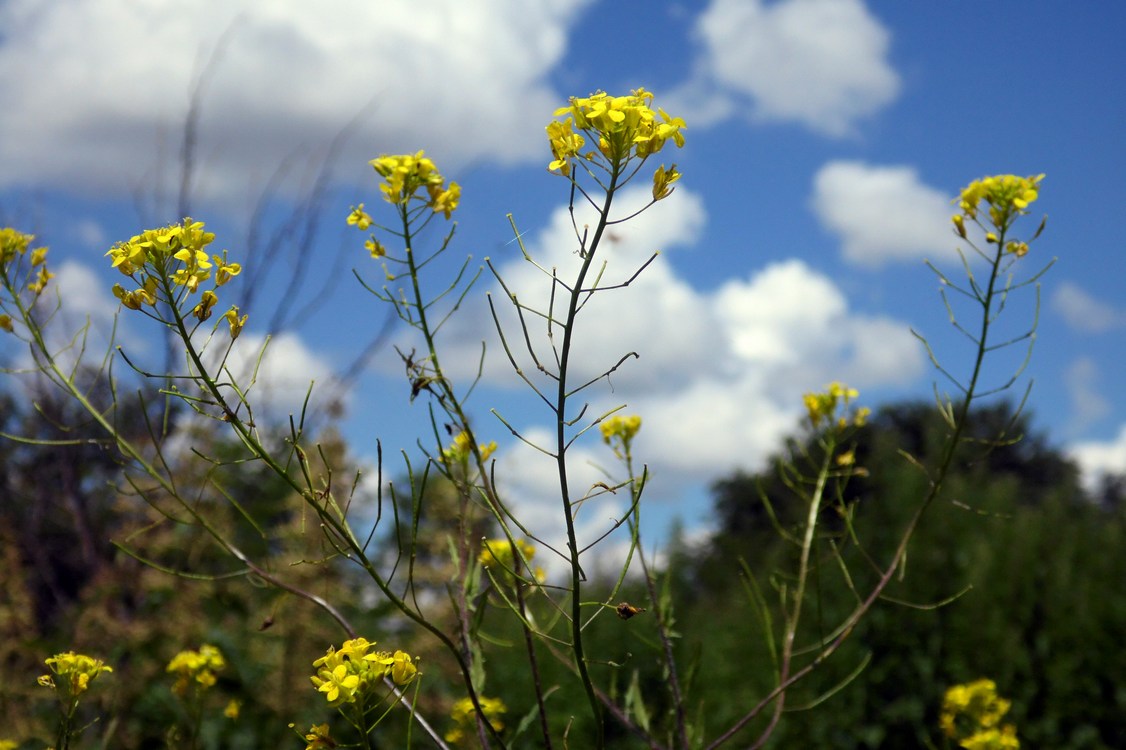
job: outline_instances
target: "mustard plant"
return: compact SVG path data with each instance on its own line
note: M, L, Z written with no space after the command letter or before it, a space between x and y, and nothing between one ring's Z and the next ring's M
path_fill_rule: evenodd
M82 654L71 652L64 652L48 658L45 662L51 671L38 678L38 684L54 690L59 703L60 717L54 746L60 750L67 750L87 726L76 726L80 699L91 688L91 683L104 673L112 673L113 669L101 660Z
M627 351L591 379L576 375L577 322L593 295L623 294L657 255L605 282L607 268L620 261L605 247L611 230L669 197L682 177L675 164L654 164L665 148L685 146L686 123L653 106L653 93L641 88L621 97L601 92L571 99L546 126L550 174L561 180L567 195L578 262L566 273L544 266L528 251L510 215L517 247L543 278L543 295L533 300L516 295L491 260L475 269L468 258L444 278L436 261L452 247L462 187L446 178L425 152L381 155L370 162L390 219L360 202L343 219L365 235L363 248L379 269L379 283L358 270L359 282L413 331L418 347L397 352L405 374L404 397L426 403L428 425L420 459L403 452L407 489L383 481L380 451L376 521L357 529L352 499L360 478L342 483L306 428L306 412L291 419L283 440L275 439L256 421L249 380L226 365L248 318L235 303L242 264L210 249L215 237L194 219L142 232L106 253L129 283L112 287L127 314L144 316L183 342L184 364L172 373L149 373L122 350L122 361L162 383L162 395L203 421L229 429L246 452L237 461L255 461L284 481L323 535L325 557L353 565L372 581L379 597L451 664L454 694L446 733L420 707L437 674L422 688L416 657L403 650L375 651L337 606L241 548L230 531L210 517L196 496L220 496L256 531L265 527L215 480L188 492L164 446L169 436L154 427L151 446L138 445L116 429L112 413L94 405L48 343L36 302L50 282L45 249L31 249L32 238L9 229L0 231L3 266L0 329L25 341L44 376L82 405L121 455L124 484L171 520L203 529L246 575L317 605L342 628L348 640L313 660L312 690L356 732L362 747L374 747L381 721L398 706L409 714L408 726L436 747L604 747L610 721L647 748L686 749L765 745L780 722L792 688L838 652L902 568L913 533L940 493L974 402L1012 386L1024 365L997 385L983 385L987 354L1033 340L1034 320L1022 334L997 341L994 326L1009 296L1036 283L1043 271L1021 274L1032 244L1045 226L1023 235L1021 220L1038 196L1041 177L1002 175L975 180L960 193L953 231L971 250L962 254L966 281L957 283L936 268L952 323L970 339L975 356L968 375L951 370L921 335L935 367L955 386L955 395L936 396L950 431L941 462L924 470L929 481L889 558L864 558L876 582L862 585L850 572L845 547L862 548L850 508L837 501L846 482L865 471L855 460L855 431L869 415L856 390L837 382L804 397L812 449L789 456L786 477L806 512L796 527L778 527L797 552L774 604L760 588L750 587L750 612L765 623L774 685L717 735L706 737L678 659L675 605L642 541L641 513L650 471L633 453L644 416L592 411L590 395L637 354ZM468 403L479 378L459 384L444 365L442 331L488 268L517 321L507 324L493 295L487 299L504 357L547 412L553 437L544 445L521 433L498 408L493 429L474 423ZM517 512L496 482L494 430L505 430L555 462L556 517L565 531L566 545L556 549ZM591 628L613 618L652 617L665 696L646 693L635 681L624 695L601 681L592 666L608 661L588 649ZM523 720L512 726L489 678L486 650L497 640L485 625L499 611L515 630L528 667ZM800 640L817 568L826 558L840 567L855 605L849 614L810 644ZM456 517L444 528L450 563L442 600L419 574L428 543L422 522L436 487L451 489ZM619 476L584 487L577 480L568 454L577 442L601 438L617 458ZM628 507L590 544L580 544L576 520L581 509L619 491L628 497ZM618 575L600 590L586 577L594 549L616 534L626 536ZM220 666L201 651L172 661L181 691L202 690ZM586 705L553 706L542 660L562 664ZM645 183L651 199L638 210L622 212L615 198L636 179ZM328 721L296 734L311 749L337 746ZM623 601L621 595L635 562L645 601ZM551 581L538 564L548 554L564 562L564 581ZM841 523L825 528L826 507L836 508ZM390 494L393 519L383 515L383 492ZM974 315L963 323L959 301L967 301ZM570 735L577 716L590 735ZM434 227L448 227L435 244L427 241ZM390 541L393 549L372 549L376 538ZM576 212L593 211L593 222L581 223ZM377 538L376 525L391 524L390 533Z
M1008 713L1011 703L998 695L995 682L984 678L970 683L952 686L945 693L940 716L940 726L946 743L957 742L956 747L972 750L1015 750L1021 746L1014 725L1002 723L1004 716Z

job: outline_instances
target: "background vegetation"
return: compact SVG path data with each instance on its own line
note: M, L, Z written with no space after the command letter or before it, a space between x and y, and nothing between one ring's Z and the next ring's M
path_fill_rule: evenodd
M884 601L863 623L842 654L797 688L787 705L820 704L820 710L787 714L770 747L919 748L932 741L945 688L988 675L1013 702L1010 716L1027 748L1116 749L1126 735L1126 659L1119 641L1126 628L1126 600L1116 594L1126 576L1126 506L1121 479L1109 480L1095 494L1083 491L1076 468L1022 414L1005 433L1017 440L957 462L942 498L913 542L904 574L887 596L910 601ZM94 730L110 748L162 747L179 709L162 668L175 653L206 641L220 646L228 661L204 727L212 747L249 748L300 745L287 727L322 720L323 708L308 680L310 660L342 636L326 614L233 568L229 558L192 527L168 521L120 483L119 468L96 440L86 444L39 448L0 440L0 709L8 736L49 736L52 696L34 684L45 656L69 649L98 653L116 670L92 695L108 718ZM751 596L785 584L774 572L794 551L779 534L798 507L781 471L770 469L759 474L727 476L714 484L715 533L701 541L673 540L661 577L678 603L674 625L691 704L713 731L726 726L773 685L773 672ZM851 480L839 501L855 512L869 554L886 556L926 479L901 451L927 462L942 443L945 425L932 407L911 403L884 407L855 436L856 465L865 470ZM320 537L283 486L249 464L224 467L223 485L247 502L275 509L270 539L284 539L285 548L255 549L264 537L239 532L242 545L280 564L323 556ZM607 656L615 690L663 681L652 617L645 612L629 619L601 618L591 630L591 653ZM345 606L354 623L389 636L403 629L347 567L333 563L295 572L304 587ZM0 430L9 433L73 439L77 434L50 426L74 423L51 393L8 392L0 394ZM497 616L495 631L484 612L491 690L511 707L526 707L526 696L510 692L525 666L516 631ZM817 581L817 611L803 625L812 640L856 603L826 565ZM426 708L445 713L456 694L442 695L440 673L452 667L420 644L407 643L429 673ZM995 435L1014 418L1012 406L999 402L972 417L971 434ZM578 687L544 659L546 684L563 683L551 702L582 701ZM124 540L163 567L218 576L211 579L170 575L141 562L111 543ZM347 448L328 431L319 437L338 465L347 463ZM437 549L419 559L438 581L448 558ZM433 484L429 524L443 524L441 490ZM395 747L402 721L382 726L388 747ZM232 698L242 702L237 720L222 716L223 705ZM861 665L867 665L847 688L823 697ZM212 455L236 454L236 447L211 444ZM216 520L231 515L230 505L208 509ZM635 740L610 737L609 746L632 747ZM779 450L779 459L804 447L796 443Z

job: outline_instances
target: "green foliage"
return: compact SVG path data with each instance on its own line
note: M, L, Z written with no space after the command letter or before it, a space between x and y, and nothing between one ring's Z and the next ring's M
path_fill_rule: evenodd
M937 505L912 542L903 579L888 591L887 600L872 612L837 662L828 663L807 684L809 700L847 676L851 667L871 658L851 689L835 694L820 710L797 714L779 729L772 747L922 748L933 735L944 689L988 675L1013 699L1010 717L1029 746L1075 749L1113 748L1126 733L1126 696L1119 679L1126 665L1114 634L1126 632L1126 602L1114 595L1126 571L1126 513L1094 503L1079 487L1076 467L1005 403L979 410L970 423L971 436L997 435L1001 426L1010 437L982 452L982 443L963 445ZM681 617L710 623L706 633L686 632L685 649L698 641L711 679L701 685L702 699L717 712L720 725L733 696L757 678L740 665L765 663L741 587L725 570L735 555L754 562L749 568L762 571L788 554L765 512L761 494L769 498L781 523L790 518L789 492L775 468L756 475L739 475L715 483L715 500L719 531L690 561L690 573L679 578L691 603ZM938 455L947 426L933 406L906 404L883 408L857 436L857 462L868 474L851 479L843 494L863 534L864 549L876 557L890 549L927 479L905 452L925 466ZM836 623L852 604L831 569L825 569L818 595L822 623ZM733 665L725 655L737 652L746 655ZM826 635L815 627L806 636L815 640Z
M46 655L71 649L97 654L115 668L90 694L91 707L111 708L115 720L96 724L88 731L113 747L143 747L163 740L170 727L184 720L163 667L176 652L208 641L219 646L227 659L202 734L229 747L256 748L285 741L289 721L315 718L309 708L309 660L296 655L322 651L340 632L305 601L264 585L197 528L159 512L122 479L122 462L69 402L47 389L30 399L0 392L2 432L27 438L67 442L42 446L0 440L0 556L0 713L11 718L4 732L11 736L33 736L50 724L49 695L34 683ZM212 468L230 492L241 498L245 513L261 520L257 531L226 503L204 504L213 521L227 529L260 559L288 568L294 558L318 559L325 556L315 524L309 529L287 488L255 465L236 462L245 451L237 444L199 437L216 456L226 456L232 463ZM353 588L339 567L303 565L293 569L293 580L346 603ZM122 434L142 439L147 435L142 420L121 424ZM242 703L237 721L221 715L230 698ZM325 449L343 455L343 448L326 433ZM109 400L102 384L89 387L95 399ZM198 483L199 476L186 471L180 475L186 487Z

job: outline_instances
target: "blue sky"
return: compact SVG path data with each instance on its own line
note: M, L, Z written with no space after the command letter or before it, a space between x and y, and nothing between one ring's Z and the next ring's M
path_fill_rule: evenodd
M622 274L657 249L661 257L632 288L590 310L583 372L619 352L636 350L641 357L592 398L594 412L624 403L646 419L637 450L654 471L651 518L657 530L673 515L706 525L707 483L737 468L756 469L800 419L800 394L838 378L858 387L866 404L930 395L936 376L910 329L926 334L954 370L966 363L923 258L956 275L950 200L971 180L992 173L1046 174L1034 215L1049 214L1048 229L1026 260L1029 269L1059 257L1043 283L1030 404L1037 426L1077 457L1089 473L1126 471L1126 400L1117 386L1126 321L1121 211L1125 203L1126 5L1117 2L865 3L855 0L715 0L694 2L467 0L310 3L241 1L8 0L0 8L0 217L48 243L73 322L86 314L104 332L114 311L104 250L143 227L175 222L181 128L193 89L199 96L197 159L189 208L236 258L246 257L251 212L268 184L275 193L257 225L260 249L246 261L259 272L243 358L269 333L275 336L261 390L278 414L295 409L310 378L323 389L381 329L387 313L355 284L350 269L381 279L343 218L356 202L382 211L369 158L424 148L465 191L452 255L487 256L529 295L545 288L520 258L504 215L511 211L540 262L564 266L574 258L565 223L566 182L545 172L550 156L542 127L568 96L646 87L664 109L688 122L686 147L659 155L685 173L676 195L620 230L607 255ZM489 359L475 405L479 430L498 439L511 493L545 529L552 525L550 475L487 412L496 403L514 425L535 437L547 423L500 360ZM346 432L361 455L408 449L426 415L421 403L409 406L397 356L385 346L344 396ZM464 377L474 372L482 341L500 353L479 294L448 333L448 366ZM289 207L305 199L328 153L330 169L307 243L299 245L300 226L279 232ZM574 452L575 471L591 482L613 462L593 439ZM151 328L129 319L119 335L140 360L156 354ZM591 535L619 510L611 499L588 516ZM1030 295L1011 308L1014 322L1029 319ZM293 267L302 268L300 288L285 287Z

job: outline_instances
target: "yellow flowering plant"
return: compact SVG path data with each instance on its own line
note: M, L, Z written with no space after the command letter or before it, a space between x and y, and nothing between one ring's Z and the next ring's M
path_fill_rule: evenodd
M39 677L37 684L54 690L60 704L60 719L56 736L55 747L59 750L65 750L71 747L73 742L83 729L76 724L80 698L91 688L91 683L104 673L111 673L115 670L99 659L74 652L64 652L46 659L50 672Z
M945 692L939 722L945 741L957 743L956 747L968 750L1018 750L1020 744L1014 725L1001 723L1011 705L1010 701L998 696L995 681L983 678L970 683L952 686Z
M311 603L338 625L347 638L311 662L309 698L348 726L325 722L295 733L308 749L379 745L382 722L394 711L405 717L407 745L417 730L435 747L607 747L607 726L648 748L762 747L771 739L796 686L835 654L901 571L913 533L940 492L972 404L1016 379L991 388L980 384L987 353L1031 339L1031 335L996 342L992 328L1007 296L1034 285L1040 274L1019 276L1042 229L1024 235L1022 220L1038 197L1042 178L1001 175L975 180L960 193L953 232L974 251L963 256L968 281L958 285L942 274L944 299L959 330L970 331L976 357L969 376L953 374L927 344L933 363L958 389L939 402L949 427L947 446L890 557L867 556L870 583L850 577L842 546L859 544L850 509L835 501L849 478L860 475L854 444L869 415L856 390L836 381L803 399L811 449L787 456L784 476L805 511L795 523L778 529L795 550L788 569L777 573L777 603L749 582L751 609L767 626L773 688L749 701L723 730L709 737L695 707L690 671L678 661L676 610L652 553L643 547L641 518L650 469L641 461L643 416L592 408L593 391L636 354L627 353L591 378L577 376L578 319L591 296L625 292L653 258L623 270L624 283L604 283L603 270L622 261L608 250L609 230L667 199L682 178L675 164L655 164L660 154L685 146L685 121L654 106L655 95L641 88L619 97L601 91L569 100L546 126L547 170L565 181L572 216L579 205L594 212L590 224L572 223L577 260L568 269L548 268L534 259L509 215L520 254L542 274L543 295L529 300L514 293L488 258L482 268L436 263L452 246L462 192L425 152L380 155L370 161L383 205L352 204L341 222L362 233L363 257L378 263L377 282L358 271L361 284L406 326L414 347L396 349L406 377L402 395L427 407L420 460L403 453L407 484L383 482L380 452L373 510L351 500L361 477L343 483L306 428L304 411L279 432L255 422L250 383L240 382L224 363L251 318L222 297L244 280L241 264L209 249L216 237L195 219L147 230L109 249L109 265L130 280L112 287L127 315L138 311L182 339L186 365L158 376L164 397L232 434L241 452L234 461L203 455L204 478L185 483L162 448L169 435L153 430L151 448L127 437L116 425L113 410L96 407L48 346L33 307L50 283L45 252L15 230L0 230L3 283L1 329L25 339L47 376L82 407L122 457L128 485L172 522L200 529L254 581ZM477 381L457 383L443 361L443 330L485 272L493 273L513 314L503 317L491 295L487 300L504 359L545 408L552 428L546 440L523 434L499 408L492 411L503 428L553 462L553 493L550 523L523 515L495 478L497 443L478 430L468 405ZM300 507L275 510L296 514L320 535L320 557L292 560L293 565L343 561L370 581L361 604L336 602L295 583L284 565L210 517L202 497L226 500L257 542L267 540L269 524L254 516L211 468L246 463L270 473ZM817 567L826 561L843 569L856 605L815 644L801 643L798 629L816 596ZM657 686L619 677L628 669L591 646L593 632L643 624L663 678ZM225 661L216 648L179 653L168 665L177 696L198 697L214 685ZM527 661L527 684L502 686L528 704L512 708L525 718L509 727L488 654L510 648ZM617 463L593 483L578 477L570 452L579 441L598 442ZM370 616L360 609L377 609L404 648L385 651L359 635L352 618ZM614 201L635 178L645 182L648 196L642 209L624 215ZM625 499L589 542L579 527L611 496ZM616 555L619 571L604 582L591 574L594 549ZM945 290L955 290L976 305L973 323L962 324ZM566 706L548 700L564 682L581 698ZM418 655L435 653L432 675L421 685ZM450 729L442 733L428 718L452 705ZM564 542L550 543L542 531L549 524L563 528ZM204 350L218 333L226 353L210 358ZM826 530L823 509L833 506L842 520ZM627 587L645 600L622 601Z
M204 698L217 683L218 673L226 669L226 661L219 649L211 644L202 644L198 650L185 650L178 653L170 660L165 669L166 673L176 676L171 690L182 703L186 714L183 719L188 728L187 746L193 749L198 747L200 742L200 733L204 711Z
M377 644L361 637L345 640L340 648L330 647L326 654L313 662L316 673L310 678L313 686L325 699L330 707L336 708L361 737L361 746L371 749L372 732L389 710L404 697L400 689L418 678L419 673L413 657L400 649L393 652L373 649ZM306 737L312 748L328 742L327 724L322 732L317 726ZM388 703L377 716L375 712Z
M478 710L472 701L466 698L460 698L454 704L449 714L454 724L444 735L444 740L456 747L473 747L476 730ZM508 710L501 699L481 697L479 701L481 715L495 733L500 733L505 727L502 717Z

